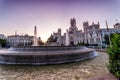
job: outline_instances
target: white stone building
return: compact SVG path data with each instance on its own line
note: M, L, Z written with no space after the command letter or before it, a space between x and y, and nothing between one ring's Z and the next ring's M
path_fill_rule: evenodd
M115 33L120 33L120 28L109 28L109 32L106 28L102 28L101 30L100 28L101 32L102 42L106 41L105 40L104 36L105 38L105 35L109 35Z
M97 45L95 46L100 45L105 45L103 42L105 41L104 37L106 37L104 36L112 33L120 33L120 23L116 23L114 26L113 24L114 28L108 28L110 29L106 28L100 28L100 26L99 22L96 24L93 22L90 26L88 22L89 21L83 22L83 27L84 33L82 30L78 30L77 26L76 25L76 19L74 18L73 17L70 21L70 25L69 29L66 30L66 34L65 32L64 35L61 35L61 29L57 29L59 30L55 33L54 31L53 35L54 39L57 38L57 45L65 45L66 43L66 41L68 45L69 42L69 45L77 45L78 43L82 43L92 45L90 46L94 45L92 46ZM67 39L67 36L68 36L69 39ZM67 41L65 40L68 40L68 43Z
M74 18L70 20L70 25L71 25L68 30L69 35L68 33L69 39L70 46L71 45L77 45L79 43L84 41L84 35L82 31L83 30L78 30L77 26L76 25L76 19Z
M77 45L79 43L84 41L84 32L83 34L82 30L78 30L77 26L76 25L76 19L74 18L73 17L70 21L70 26L68 30L67 29L66 33L63 34L65 35L61 35L61 29L58 29L57 33L54 32L53 35L54 40L56 37L57 39L58 46L59 45L65 45L66 43L66 39L67 41L66 36L67 38L66 34L68 34L68 36L69 40L68 38L69 42L68 40L69 45ZM67 33L67 31L68 31L68 32Z
M109 35L115 33L120 33L120 23L116 23L114 26L114 28L100 28L99 22L96 24L92 23L92 25L88 25L90 24L88 22L84 22L83 25L84 31L85 43L91 44L104 45L106 45L102 42L105 42L105 37L104 39L105 35ZM107 27L107 24L106 25Z
M4 34L0 34L0 39L6 39L6 36Z
M100 42L101 38L100 31L100 27L99 22L96 24L95 25L93 21L92 25L88 25L90 24L86 21L87 22L83 22L84 36L85 39L84 40L85 43L88 44L94 44L92 45L98 44L102 44Z
M25 35L10 35L12 36L8 36L7 39L7 43L11 46L25 46L32 45L33 41L34 36L33 38L33 36Z

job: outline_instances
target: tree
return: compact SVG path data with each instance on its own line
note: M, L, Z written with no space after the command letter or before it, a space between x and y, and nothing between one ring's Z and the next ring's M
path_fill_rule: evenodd
M43 42L39 40L38 41L39 46L40 45L44 45L44 42Z
M105 42L108 46L110 44L109 40L109 36L107 35L104 36Z
M54 40L53 35L52 35L48 38L47 43L52 42L57 42L57 36Z
M4 39L0 39L0 45L3 47L7 46L6 45L6 40Z
M111 40L111 47L110 45L108 49L107 52L108 50L109 59L108 68L111 73L113 73L113 75L115 75L118 79L119 77L119 80L120 80L120 36L119 34L115 34L111 35L113 36Z
M109 37L109 35L105 34L104 38L105 40L104 44L105 42L108 46L110 44ZM116 34L120 35L120 33L112 33L110 34L110 38L111 40L114 36L114 34Z

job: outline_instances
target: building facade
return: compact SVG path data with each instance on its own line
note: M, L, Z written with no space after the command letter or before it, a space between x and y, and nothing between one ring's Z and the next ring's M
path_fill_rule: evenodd
M92 45L98 44L102 44L100 42L101 38L100 31L100 27L99 22L96 24L95 25L93 21L92 25L88 25L90 24L86 21L87 22L83 22L84 38L85 38L84 41L86 44L94 44Z
M120 28L109 28L109 30L105 28L100 29L101 31L102 42L106 41L105 40L105 35L109 35L115 33L120 33Z
M33 43L34 36L33 38L33 36L25 35L12 35L7 37L7 42L9 45L10 46L26 46L34 44Z
M77 45L79 43L84 41L84 35L82 31L83 30L78 30L78 27L76 25L76 19L74 18L73 17L70 21L70 25L71 25L68 30L69 41L69 45Z
M0 39L6 39L6 36L4 34L0 34Z
M95 24L94 22L91 24L90 25L88 21L83 22L83 31L78 29L78 27L76 25L76 19L74 18L73 17L70 21L70 27L65 31L67 32L63 34L65 35L61 35L61 29L57 29L59 30L55 33L54 31L53 36L53 38L58 40L55 41L58 42L53 44L62 45L76 45L80 43L88 44L92 46L96 46L99 45L97 46L106 45L104 44L105 40L105 35L108 35L114 33L120 33L120 23L116 23L114 26L113 24L114 28L108 28L106 23L106 28L100 28L100 26L99 22Z
M67 32L63 34L65 35L61 35L61 29L57 29L59 30L55 33L54 31L53 35L53 39L57 39L56 43L57 41L57 45L66 45L66 41L67 43L67 45L76 45L81 42L84 42L84 32L83 34L82 30L78 30L77 26L76 25L76 19L74 18L73 17L70 21L70 26L68 30L65 31Z

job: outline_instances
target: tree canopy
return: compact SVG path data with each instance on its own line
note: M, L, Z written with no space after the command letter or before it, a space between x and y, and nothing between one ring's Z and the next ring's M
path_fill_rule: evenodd
M108 67L109 71L115 75L116 77L120 79L120 35L118 34L113 34L112 37L111 42L111 46L109 46L108 50L109 60Z
M56 42L57 40L57 36L54 40L53 35L52 35L48 38L47 43L52 42Z
M0 39L0 43L1 47L5 47L6 45L6 40L4 39Z

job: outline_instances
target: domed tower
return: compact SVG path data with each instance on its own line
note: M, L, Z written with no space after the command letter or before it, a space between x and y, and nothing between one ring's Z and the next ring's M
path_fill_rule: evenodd
M84 32L86 32L89 25L88 21L84 21L86 22L83 22L83 26Z
M78 29L76 25L76 19L73 17L70 21L70 26L69 31L70 33L74 33L78 31Z
M74 18L70 20L71 26L71 27L75 27L76 25L76 19L73 17Z
M61 37L61 28L58 29L58 33Z
M70 27L68 31L69 35L68 33L69 39L69 44L72 45L76 44L77 37L78 31L78 29L76 25L76 19L73 17L70 21Z

